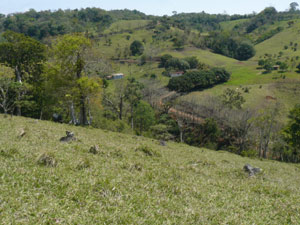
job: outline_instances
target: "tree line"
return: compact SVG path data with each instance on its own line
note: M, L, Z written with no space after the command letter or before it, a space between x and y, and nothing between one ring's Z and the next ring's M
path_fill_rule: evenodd
M240 91L227 88L220 96L207 96L200 101L194 98L187 100L182 100L173 104L173 107L177 110L171 110L175 113L173 117L177 123L180 140L190 145L218 150L226 150L233 153L249 157L257 157L273 159L281 161L299 163L300 161L299 140L300 118L300 105L296 105L290 110L288 123L283 124L280 120L281 111L282 107L277 102L267 102L262 109L252 109L244 107L245 100ZM247 92L250 90L246 88L243 90ZM200 123L198 118L201 118Z
M197 90L202 90L224 82L228 81L230 77L230 73L228 72L223 68L213 68L209 70L202 70L190 71L186 72L183 76L178 77L174 77L170 79L168 84L167 87L171 90L179 92L189 92Z

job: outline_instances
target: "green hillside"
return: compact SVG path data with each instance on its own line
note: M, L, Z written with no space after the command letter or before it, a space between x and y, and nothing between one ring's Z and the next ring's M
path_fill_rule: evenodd
M294 51L292 48L291 43L293 43L292 45L300 43L299 31L300 27L300 20L295 20L293 26L289 27L286 22L280 24L283 28L284 26L284 30L267 40L257 45L256 44L257 55L256 53L256 58L258 58L263 55L267 53L270 54L277 54L277 56L279 52L283 52L282 58L283 57L291 57L300 55L298 51ZM283 47L285 46L289 47L286 49Z
M250 20L248 19L240 19L236 20L223 22L220 23L222 29L229 31L233 30L233 29L235 26L246 22Z
M0 116L0 187L1 191L0 202L0 224L7 224L198 224L297 224L300 219L299 184L300 186L299 166L271 161L246 158L221 151L215 151L190 147L186 145L168 142L166 146L161 146L158 141L141 137L109 132L101 130L77 127L19 117L5 118ZM263 170L260 174L250 178L242 169L246 162ZM73 131L77 140L69 143L62 143L58 140L64 135L66 130ZM48 156L48 162L56 161L56 166L45 166L40 155ZM94 145L100 146L98 154L89 154L89 148ZM26 132L20 137L20 131Z

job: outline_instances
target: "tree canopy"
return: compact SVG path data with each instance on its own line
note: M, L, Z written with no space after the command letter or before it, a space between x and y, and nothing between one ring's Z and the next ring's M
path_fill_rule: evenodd
M130 46L130 49L131 53L133 56L138 55L138 56L143 54L144 50L144 47L142 42L137 40L136 40L132 42Z

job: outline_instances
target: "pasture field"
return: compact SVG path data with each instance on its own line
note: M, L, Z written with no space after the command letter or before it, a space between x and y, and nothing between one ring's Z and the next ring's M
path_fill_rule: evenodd
M95 129L71 126L19 117L7 118L0 116L0 224L7 224L297 224L300 220L300 165L282 163L274 161L245 158L223 151L216 151L170 142L165 146L161 146L158 141L138 136L134 136ZM263 171L254 177L250 177L243 171L243 167L247 162ZM64 144L58 140L64 135L66 130L74 132L77 140ZM99 150L96 155L89 152L90 146L99 145ZM19 136L22 130L23 136Z

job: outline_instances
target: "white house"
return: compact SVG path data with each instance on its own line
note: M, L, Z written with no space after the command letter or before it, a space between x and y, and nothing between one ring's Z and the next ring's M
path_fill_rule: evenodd
M122 73L116 73L114 74L113 74L107 77L108 79L112 80L123 79L124 78L124 74Z

